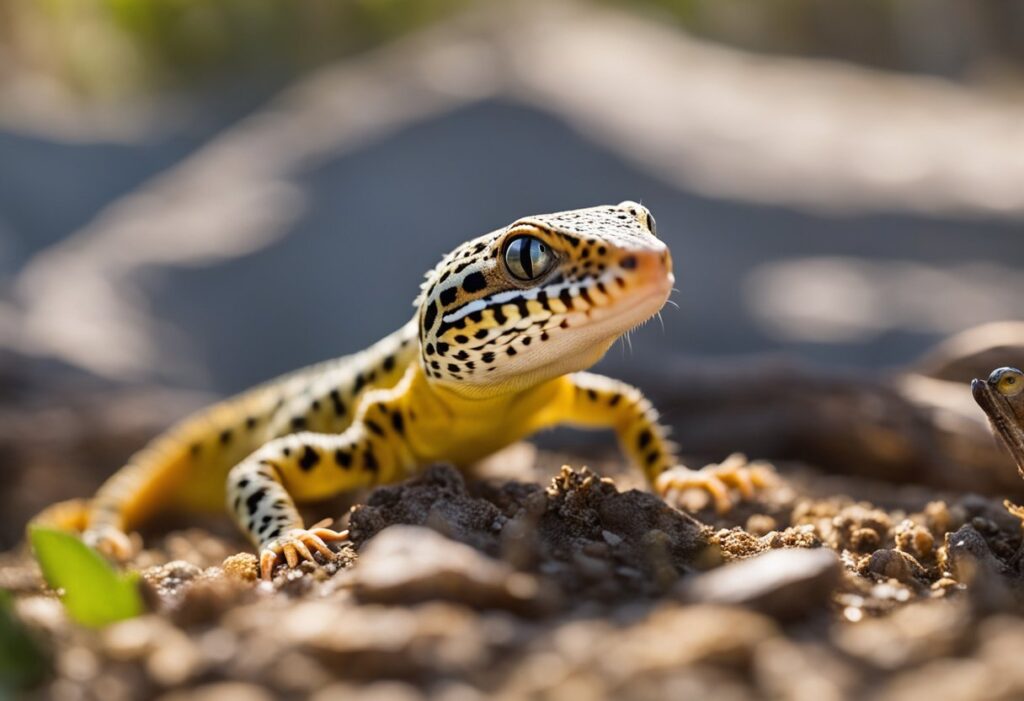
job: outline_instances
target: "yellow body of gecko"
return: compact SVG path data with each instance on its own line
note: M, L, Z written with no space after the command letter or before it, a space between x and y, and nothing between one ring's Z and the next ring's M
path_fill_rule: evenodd
M224 502L260 551L261 571L267 579L282 554L290 566L312 557L310 547L331 558L326 542L346 536L323 527L305 528L294 502L320 499L355 488L398 480L438 460L465 466L538 430L558 424L614 429L624 449L660 493L689 486L709 488L721 509L728 506L728 484L746 492L767 478L761 473L736 467L696 472L679 465L649 402L632 386L583 371L598 361L620 335L654 315L666 302L674 282L670 252L657 237L651 212L634 202L528 217L461 245L427 275L412 321L365 351L295 372L217 405L183 422L139 452L104 484L92 500L53 506L39 519L84 531L85 540L114 558L131 554L126 532L164 509L219 509Z

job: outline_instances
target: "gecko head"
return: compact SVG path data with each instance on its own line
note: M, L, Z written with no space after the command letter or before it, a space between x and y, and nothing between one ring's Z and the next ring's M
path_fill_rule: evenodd
M520 390L566 373L584 370L598 361L619 336L653 316L665 303L673 287L672 260L666 245L657 238L654 218L644 206L628 201L615 206L605 206L527 217L463 245L448 255L427 277L418 300L422 367L428 379L465 396L487 396Z
M1006 447L1024 475L1024 374L1018 368L1004 367L993 371L986 380L976 379L972 380L972 392L975 399L987 416L994 432Z

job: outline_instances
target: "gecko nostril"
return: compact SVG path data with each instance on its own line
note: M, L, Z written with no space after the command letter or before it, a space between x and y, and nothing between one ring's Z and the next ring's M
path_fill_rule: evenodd
M637 260L636 256L631 255L626 257L621 260L620 264L622 268L631 270L637 268Z

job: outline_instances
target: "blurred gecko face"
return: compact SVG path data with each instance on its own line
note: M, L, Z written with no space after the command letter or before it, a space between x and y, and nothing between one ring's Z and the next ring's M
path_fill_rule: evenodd
M1024 476L1024 374L1017 368L1005 367L994 370L986 380L975 379L972 383L972 392L976 401L986 414L996 435L1000 438L1009 451Z

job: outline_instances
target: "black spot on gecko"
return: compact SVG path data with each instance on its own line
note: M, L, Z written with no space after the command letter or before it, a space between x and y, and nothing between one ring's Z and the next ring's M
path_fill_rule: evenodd
M431 301L429 305L425 308L423 317L424 329L428 330L432 328L436 319L437 311L437 307L435 302Z
M458 290L454 287L449 287L442 291L439 296L440 301L446 306L452 305L457 300Z
M316 450L310 446L306 446L302 455L299 461L299 465L302 470L307 472L316 466L320 460L320 456Z
M343 449L337 449L334 454L334 459L337 465L345 469L349 469L352 464L352 455L347 451Z
M228 429L221 432L219 438L221 444L224 445L228 444L231 440L232 436L232 430Z
M471 293L483 290L486 286L486 280L483 274L479 272L475 272L466 276L463 282L463 289L467 292Z
M364 456L364 466L366 470L376 473L379 469L379 465L377 460L374 455L369 449Z
M329 396L332 402L334 411L336 415L340 416L346 413L346 407L342 400L338 389L332 389Z
M384 430L375 422L368 419L364 421L364 424L368 430L378 436L384 436Z
M404 434L404 418L400 412L397 411L392 414L391 421L393 427L395 431L399 434Z
M639 434L638 439L638 446L640 450L642 450L647 447L650 443L653 437L649 430L644 430Z
M260 488L246 499L246 504L249 514L254 513L259 504L266 495L266 488Z
M395 359L393 355L388 355L384 360L382 364L383 370L386 372L390 372L394 369L395 365Z
M633 254L622 259L620 263L622 268L631 270L637 268L637 258Z
M257 424L258 420L255 416L248 416L245 422L245 425L248 430L253 430Z
M296 430L304 429L307 425L307 421L305 417L298 416L291 419L291 427Z
M598 397L597 392L593 389L588 389L587 392L588 398L592 401L596 401Z

